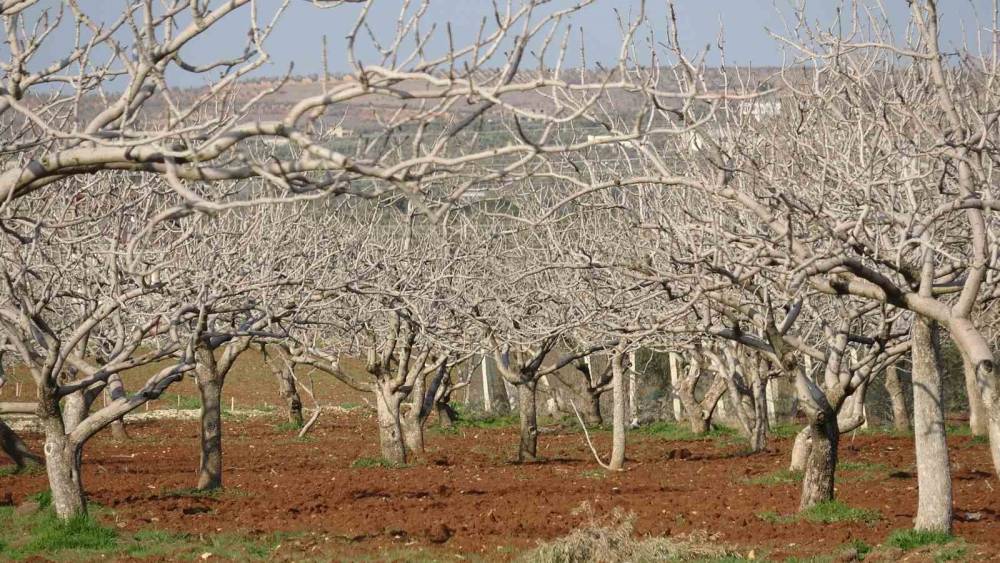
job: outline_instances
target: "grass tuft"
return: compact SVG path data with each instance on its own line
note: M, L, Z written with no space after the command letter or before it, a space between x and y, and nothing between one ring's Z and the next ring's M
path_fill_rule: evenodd
M859 522L870 523L880 519L881 515L878 511L851 507L837 500L832 500L819 503L808 509L800 513L801 518L812 522L825 523L852 522Z
M395 469L408 467L408 464L399 464L387 461L381 458L363 457L354 460L351 464L350 468L393 468Z
M791 515L781 515L773 511L758 512L757 517L764 521L777 524L793 523L799 521L806 521L823 524L846 522L853 522L872 523L882 518L878 511L851 507L837 500L832 500L819 503L810 508Z
M301 423L289 421L285 421L280 423L275 424L275 429L280 432L296 432L301 429L304 425L304 423Z
M905 550L910 550L929 545L942 545L947 544L955 540L955 536L945 532L939 532L922 530L906 529L900 529L892 532L886 539L886 544L895 547Z
M802 471L794 471L786 469L782 469L774 472L758 475L751 477L744 477L740 482L750 485L755 485L772 486L797 483L802 481L804 474Z
M59 520L53 515L41 519L33 530L31 540L21 549L28 553L43 553L55 551L74 550L88 550L105 551L114 549L117 544L118 537L115 530L102 526L86 515L75 517L65 522Z

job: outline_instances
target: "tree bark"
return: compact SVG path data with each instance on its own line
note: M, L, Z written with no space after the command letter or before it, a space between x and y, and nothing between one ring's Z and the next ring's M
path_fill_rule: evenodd
M948 456L940 370L939 330L937 323L917 316L911 329L914 405L914 429L918 487L918 505L915 528L919 530L950 532L952 521L952 495L950 469Z
M409 394L408 401L409 410L402 414L401 421L404 443L408 453L419 454L424 452L423 417L421 416L426 398L426 383L423 375L418 375L414 381L413 386Z
M201 401L200 423L201 427L200 437L201 451L199 470L199 477L197 486L198 490L210 490L222 487L222 421L221 417L222 385L215 376L213 367L200 363L196 369L196 375Z
M537 399L536 395L537 383L532 381L522 383L516 386L518 392L520 428L520 434L518 454L518 462L537 461L537 439L538 435L537 418Z
M387 463L399 465L405 464L407 460L406 451L403 440L400 416L400 401L391 391L379 386L376 390L376 399L381 456Z
M279 394L286 404L286 410L288 422L296 427L301 427L303 424L302 401L298 393L294 377L287 367L276 362L271 365L271 370L278 383L279 389Z
M791 471L804 472L811 447L812 437L810 426L806 426L797 433L793 445L789 470Z
M609 468L613 470L620 470L624 466L626 443L626 399L624 375L621 354L616 354L612 359L613 422L612 439L612 450Z
M984 436L988 434L988 426L989 416L978 385L976 381L975 368L973 364L969 359L963 352L963 366L967 397L969 406L969 425L972 436Z
M897 432L905 432L909 431L911 423L905 400L905 395L902 382L899 376L897 368L894 364L886 368L885 379L885 386L890 398L893 414L894 427Z
M768 420L767 387L767 380L756 376L751 384L751 388L753 395L753 404L755 411L755 416L753 423L752 432L750 438L750 448L751 452L756 453L764 451L767 446L767 431L769 427Z
M45 436L45 444L44 449L49 486L52 494L52 503L58 519L65 521L86 514L86 505L81 478L82 445L73 443L68 439L57 399L53 397L42 397L43 411L40 416Z
M125 397L125 392L123 384L118 374L112 374L108 379L107 387L106 391L112 401ZM120 418L111 423L111 427L112 435L115 440L122 441L130 439L124 423L124 418Z
M0 420L0 447L14 462L19 469L23 468L29 463L43 464L45 460L31 452L20 438L10 427Z
M582 417L587 424L593 426L599 426L603 424L603 418L600 405L601 397L602 393L595 389L587 388L587 400L584 404L584 409L582 413Z
M800 499L800 510L805 510L819 503L832 500L834 496L834 478L837 461L839 434L836 416L832 413L821 413L818 419L811 422L808 428L810 435L810 445L805 462L802 491Z
M91 409L84 390L78 390L68 395L63 399L62 416L65 433L70 433L85 419Z

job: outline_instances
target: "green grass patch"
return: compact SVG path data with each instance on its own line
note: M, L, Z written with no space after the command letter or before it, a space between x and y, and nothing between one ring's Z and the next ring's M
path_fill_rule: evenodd
M777 524L793 523L800 521L807 521L817 523L832 523L849 522L872 523L882 518L879 511L850 507L837 500L832 500L819 503L810 508L791 515L781 515L773 511L758 512L757 517L764 521Z
M859 559L863 560L868 554L872 552L873 547L866 542L860 539L854 539L848 544L850 548L853 548L857 554Z
M295 422L291 421L285 421L280 423L279 423L274 426L277 431L284 432L296 432L301 429L304 425L304 423Z
M946 431L947 435L952 436L972 436L971 428L966 424L946 424Z
M740 479L742 483L750 485L757 485L772 486L797 483L802 481L804 473L800 471L795 471L783 469L773 472Z
M362 457L354 460L349 467L354 468L404 468L409 466L406 464L399 464L387 461L381 458Z
M197 410L201 408L201 402L200 397L180 395L175 393L167 393L169 394L164 394L160 400L166 405L177 410Z
M660 421L635 429L634 433L658 438L669 441L695 441L731 438L737 436L736 430L725 426L714 425L707 433L699 434L693 433L688 425L669 421Z
M801 424L787 423L780 423L782 424L777 424L769 428L769 435L776 438L793 438L801 431L803 427Z
M45 491L32 496L40 508L33 514L16 516L13 506L0 511L0 558L5 560L38 557L50 558L55 555L64 556L74 559L86 559L115 550L118 544L118 533L114 529L103 526L91 516L83 515L64 522L57 517L51 505L51 492ZM100 510L95 505L92 510Z
M837 500L832 500L819 503L799 514L801 518L812 522L823 523L856 522L870 523L880 519L881 515L878 511L851 507Z
M910 529L894 530L887 538L885 544L902 549L906 551L929 545L942 545L950 543L957 538L949 533L941 532L925 531Z

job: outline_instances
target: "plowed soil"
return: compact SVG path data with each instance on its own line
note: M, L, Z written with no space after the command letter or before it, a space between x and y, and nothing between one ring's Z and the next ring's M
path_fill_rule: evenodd
M362 407L348 413L326 414L305 441L278 427L279 415L226 420L225 493L210 498L176 494L194 484L198 454L196 421L164 421L131 424L132 441L119 444L106 435L97 436L85 449L84 482L91 499L114 510L118 526L126 530L155 528L201 534L220 532L260 533L276 531L307 532L314 549L326 556L388 553L402 545L428 545L442 554L476 554L487 559L507 559L540 541L566 534L585 518L577 509L586 501L599 513L618 507L637 514L636 527L640 534L668 535L703 530L719 534L718 541L767 554L769 558L831 553L854 538L878 545L892 529L910 527L915 512L916 492L912 439L883 436L844 436L840 457L849 469L839 473L837 496L849 505L877 510L883 517L873 524L770 523L759 516L764 513L792 514L796 509L799 484L748 484L747 479L785 468L791 440L774 440L768 453L744 456L738 443L713 441L668 442L653 436L631 435L627 471L607 474L596 467L580 435L571 427L553 426L539 438L544 463L518 464L511 462L517 429L462 428L454 434L428 430L426 456L405 468L359 467L358 459L378 457L374 420ZM977 559L1000 552L1000 501L985 445L961 436L950 438L957 513L980 518L956 523L956 532L971 544ZM2 477L0 492L12 492L15 503L46 487L44 475ZM27 435L26 442L40 452L41 436ZM596 436L598 448L608 448L608 435Z

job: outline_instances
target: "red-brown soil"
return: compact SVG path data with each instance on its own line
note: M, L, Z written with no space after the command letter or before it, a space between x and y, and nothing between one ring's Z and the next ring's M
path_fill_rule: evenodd
M767 454L739 456L740 445L710 441L667 442L652 436L632 435L627 472L608 474L598 471L578 432L558 428L540 437L540 449L547 462L519 465L510 462L517 430L464 428L454 434L429 431L427 456L407 468L350 467L358 458L378 456L374 419L359 409L347 414L327 414L304 442L277 428L278 416L226 420L226 493L212 499L168 494L194 485L198 455L196 422L167 420L131 425L132 442L118 443L101 434L87 446L84 465L85 485L91 499L114 510L119 527L132 531L150 527L190 533L304 531L324 554L373 553L412 543L455 553L475 552L489 559L504 559L543 540L566 534L585 518L574 511L586 500L599 513L617 507L636 513L638 533L664 535L703 530L721 534L719 541L781 558L789 555L828 554L855 538L877 545L891 530L911 526L916 501L913 450L910 439L881 436L843 437L841 461L879 463L883 470L842 472L836 495L850 505L878 510L884 517L874 524L768 523L757 516L765 510L789 515L797 508L798 484L748 485L744 479L786 467L790 440L776 440ZM963 437L950 438L957 512L981 512L981 521L956 523L955 532L973 545L969 554L978 559L1000 552L1000 499L985 446ZM46 487L44 475L20 475L0 480L0 490L12 492L16 502ZM40 451L40 436L27 435L28 445ZM596 443L606 449L609 436L600 434ZM686 448L691 455L669 455Z

